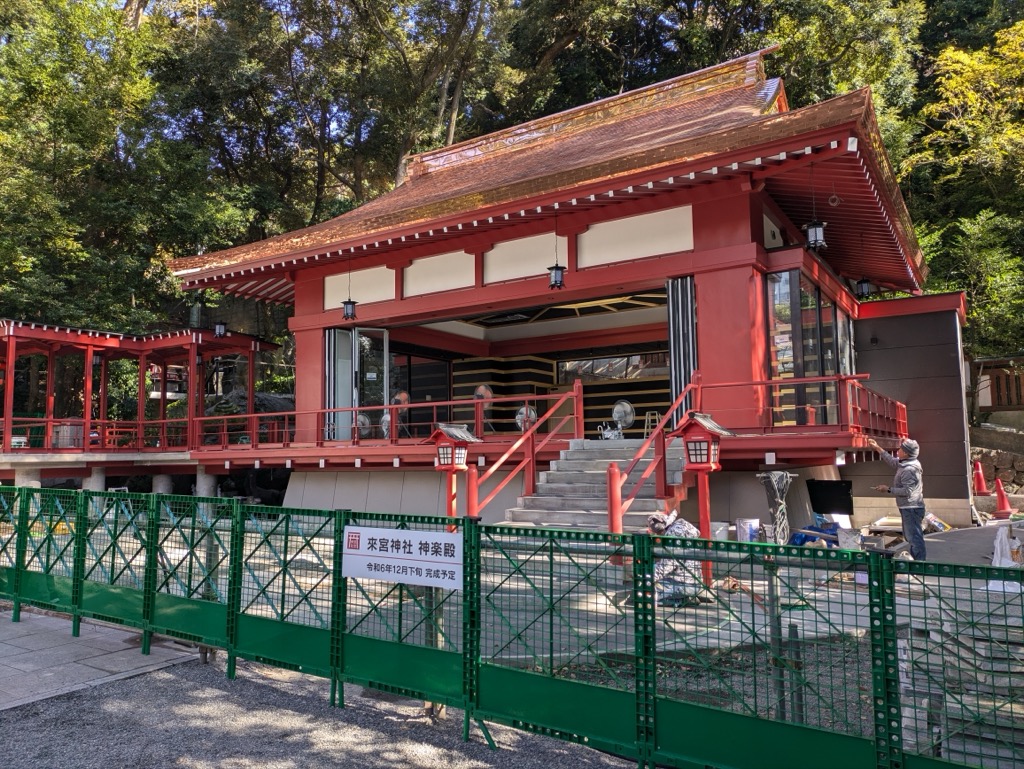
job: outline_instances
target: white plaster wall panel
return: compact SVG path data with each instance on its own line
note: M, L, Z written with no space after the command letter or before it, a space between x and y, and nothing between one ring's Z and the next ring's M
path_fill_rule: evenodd
M321 477L320 481L322 488L315 488L315 482L310 482L309 474L293 472L290 476L286 490L283 505L287 507L306 509L320 509L324 504L333 505L333 478L329 479L330 485Z
M408 471L403 474L403 481L401 489L401 496L398 506L394 508L395 512L413 515L431 515L444 514L442 481L447 477L444 473L433 471Z
M351 273L351 298L359 303L368 303L395 299L395 280L394 271L387 267L382 266L358 271ZM343 273L329 276L324 279L324 310L339 308L342 302L349 297L349 274Z
M460 251L447 253L426 258L414 260L403 272L403 291L405 296L415 296L475 286L475 255Z
M381 470L375 472L371 471L367 473L368 489L364 510L369 512L390 513L398 513L401 503L404 473Z
M484 255L484 283L488 284L510 280L547 274L549 268L555 261L556 236L552 233L543 234L500 243ZM566 265L566 238L557 238L559 264Z
M349 509L359 511L368 511L367 502L369 491L369 474L362 472L345 472L343 473L333 473L335 477L334 492L332 498L332 509ZM319 475L320 473L313 473L310 475ZM331 473L321 473L327 475L331 475Z
M350 509L358 511L397 513L413 515L442 515L446 514L443 483L447 476L432 469L418 469L396 472L385 470L361 470L341 472L296 472L290 476L284 503L285 507L315 510ZM523 492L522 480L520 476L511 481L484 510L481 517L484 523L499 523L504 521L506 509L516 507ZM465 475L459 475L457 490L457 510L459 515L465 515ZM484 499L505 477L506 473L499 472L485 483L480 493L480 499Z
M578 237L577 265L580 269L663 254L693 250L693 234L692 207L685 206L592 225Z

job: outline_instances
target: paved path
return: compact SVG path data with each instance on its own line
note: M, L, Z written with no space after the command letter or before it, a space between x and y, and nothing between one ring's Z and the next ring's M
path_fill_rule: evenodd
M65 616L55 616L23 608L19 622L12 622L12 611L8 606L0 609L0 710L156 670L198 657L197 651L165 639L154 638L149 656L140 653L141 632L83 620L79 637L73 637L71 619Z
M927 561L932 562L971 565L982 565L991 566L995 537L999 527L1011 525L1018 538L1024 539L1024 522L997 521L982 527L971 527L926 535L926 543Z

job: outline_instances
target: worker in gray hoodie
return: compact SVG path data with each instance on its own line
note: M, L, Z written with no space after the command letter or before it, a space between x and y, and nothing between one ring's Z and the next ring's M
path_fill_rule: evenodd
M891 485L877 485L872 488L877 491L893 494L902 519L903 536L910 544L910 553L914 560L924 560L926 556L924 539L922 528L925 512L923 492L923 468L918 458L919 448L918 442L906 437L900 443L895 457L885 450L873 439L869 439L868 444L878 453L883 462L895 471L894 479Z

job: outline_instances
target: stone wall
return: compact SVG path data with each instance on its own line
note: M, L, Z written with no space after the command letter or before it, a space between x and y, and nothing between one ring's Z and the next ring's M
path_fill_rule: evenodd
M981 463L982 472L989 490L993 490L994 482L996 478L1000 479L1007 494L1024 493L1024 458L1024 454L1003 450L975 447L971 451L972 467L975 460Z

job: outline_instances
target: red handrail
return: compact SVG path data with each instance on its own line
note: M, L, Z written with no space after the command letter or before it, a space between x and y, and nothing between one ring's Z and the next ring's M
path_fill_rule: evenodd
M480 475L475 467L470 466L467 471L467 514L471 517L479 517L480 511L490 503L520 471L528 467L524 480L524 494L529 495L535 491L536 477L536 455L561 429L569 420L573 419L575 439L582 438L582 414L583 400L582 381L577 379L574 383L572 391L562 394L552 405L545 414L528 427L523 433L486 472ZM525 443L526 447L522 460L491 491L481 503L479 500L479 491L483 484L495 474ZM546 436L539 444L535 444L535 438L542 423L552 418L556 410L571 399L574 404L573 413L563 416L553 429L549 429Z
M622 519L648 478L655 473L656 493L657 497L666 497L668 493L666 458L665 427L690 394L694 396L694 408L699 411L701 406L701 373L695 370L691 376L691 381L676 398L635 454L633 458L624 470L620 470L616 462L611 462L608 469L608 512L609 532L622 533ZM655 454L654 458L643 472L630 493L623 497L623 489L631 473L645 456L653 444Z

